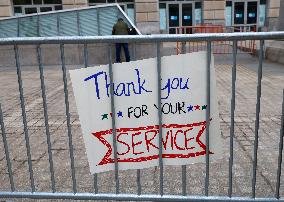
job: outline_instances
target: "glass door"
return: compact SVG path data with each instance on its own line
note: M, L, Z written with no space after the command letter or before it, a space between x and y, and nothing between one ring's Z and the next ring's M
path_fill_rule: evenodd
M234 24L238 25L241 24L245 24L245 2L235 2L234 5Z
M251 1L253 2L247 2L247 24L256 24L257 22L257 2Z
M180 5L182 5L182 24L183 28L185 26L192 26L192 20L193 22L192 17L193 19L192 14L192 3L185 3ZM182 33L184 34L188 34L192 31L191 30L189 27L188 29L184 28L183 30L182 28Z
M249 0L245 1L239 2L234 2L234 10L233 8L234 13L234 17L233 22L235 29L235 31L255 31L258 23L258 2L256 1Z
M175 34L176 32L176 28L180 26L180 19L179 4L168 4L168 12L169 16L168 14L169 30L169 34Z

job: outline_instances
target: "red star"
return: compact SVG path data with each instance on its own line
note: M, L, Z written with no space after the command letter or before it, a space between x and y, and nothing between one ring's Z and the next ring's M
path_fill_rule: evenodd
M195 108L195 110L200 110L200 106L198 105L194 106Z

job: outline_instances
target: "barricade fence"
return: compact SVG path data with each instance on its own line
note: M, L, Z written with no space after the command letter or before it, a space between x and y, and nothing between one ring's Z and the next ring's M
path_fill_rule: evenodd
M256 32L256 25L248 25L232 26L228 26L208 24L208 25L187 26L177 27L176 28L176 33L179 34L188 34L209 33L222 33L245 32ZM232 54L233 52L233 47L232 49L233 44L232 41L220 40L212 42L212 52L215 54ZM255 40L239 40L237 44L237 46L240 51L239 53L250 53L254 54L256 51L256 44ZM186 48L190 51L188 52L205 51L206 49L206 44L203 42L186 42ZM177 54L181 54L181 48L182 44L181 43L177 43L177 48L176 46Z
M281 178L284 124L284 90L282 96L278 96L277 100L282 103L282 114L279 105L275 114L282 119L277 119L276 130L278 144L275 159L277 167L269 168L276 174L273 186L272 183L273 196L258 197L257 188L257 179L260 175L258 159L259 142L259 129L261 122L262 71L265 40L284 40L284 32L264 32L260 33L228 33L168 35L85 37L70 37L8 38L0 39L0 46L14 46L15 69L8 70L2 74L2 80L14 73L13 77L17 82L15 86L18 90L6 89L7 81L1 87L0 120L2 141L0 147L3 152L1 156L1 173L0 198L62 199L99 200L150 201L284 201L281 185ZM231 79L227 81L232 85L227 89L230 96L229 109L226 116L227 132L222 132L228 141L226 159L228 160L226 170L224 194L211 195L210 188L211 178L218 174L219 167L212 167L209 156L209 127L206 127L206 160L203 164L177 167L163 166L162 147L159 147L159 167L151 169L147 172L143 170L131 171L119 171L119 164L115 155L115 171L91 176L88 172L88 168L81 136L80 126L76 112L65 57L66 45L71 44L83 44L84 67L88 67L88 44L107 43L108 51L108 62L110 73L110 82L113 83L112 56L112 45L119 42L124 43L149 43L154 44L156 51L158 87L161 87L161 73L163 69L161 62L161 47L164 42L182 43L182 53L186 53L185 42L204 43L207 53L207 105L210 109L210 66L212 58L212 43L222 40L229 41L233 44L232 59L232 65L229 65ZM254 130L251 162L253 164L247 169L251 169L249 193L241 196L234 196L236 190L234 161L240 161L235 149L234 141L237 135L235 118L237 98L237 71L242 68L237 65L237 53L238 42L243 40L256 40L260 42L256 80L256 87L253 91L256 95L253 110L254 117L248 117L244 122L249 122ZM55 72L42 64L42 45L51 44L58 47L61 60L61 67ZM18 48L27 45L36 46L39 75L21 65L21 52ZM115 112L114 98L111 92L111 112ZM25 190L18 190L16 184L21 183L27 185ZM194 186L200 183L201 194L197 195ZM60 122L56 110L63 113L64 120ZM28 170L23 174L16 172L23 166ZM201 176L188 176L196 169ZM159 126L162 126L162 114L159 109ZM206 119L208 125L210 111L206 110ZM116 128L114 117L112 115L112 129ZM71 182L71 190L66 186L65 181ZM38 90L28 91L36 85L40 88ZM163 145L160 131L159 136L159 145ZM161 92L160 90L157 102L161 103ZM57 144L63 139L67 140L63 145ZM112 186L114 181L114 187L110 193L108 187ZM61 80L60 84L54 82L55 78ZM83 187L85 191L81 192L77 187ZM10 100L11 94L17 102ZM23 178L28 179L27 183L22 182ZM65 157L59 156L60 152L64 153ZM32 114L34 109L38 109L37 113ZM85 180L88 186L81 185ZM115 137L114 139L114 150L116 151ZM19 160L15 153L22 156ZM165 189L173 183L173 187ZM82 174L82 168L87 172ZM14 110L19 106L19 111ZM41 151L44 147L48 150ZM198 182L193 178L198 177ZM181 178L178 183L176 178ZM161 110L161 104L157 107ZM222 161L219 165L225 165ZM57 172L64 176L58 176ZM36 175L38 180L34 181ZM29 96L25 95L29 91Z

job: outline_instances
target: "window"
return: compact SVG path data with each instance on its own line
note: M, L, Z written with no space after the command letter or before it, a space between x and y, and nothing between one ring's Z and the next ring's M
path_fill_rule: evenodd
M166 30L167 26L167 19L166 4L164 3L160 3L159 6L160 22L160 30Z
M185 29L185 27L193 26L197 25L202 24L203 20L202 11L203 4L202 0L194 0L196 1L190 0L159 0L159 5L160 25L160 29L161 33L176 33L177 30L181 30L186 31L190 29Z
M43 12L47 12L57 10L62 10L62 0L13 0L14 10L14 15L17 16L26 14L30 14Z
M14 10L15 17L16 16L22 15L22 7L16 7L15 5Z
M202 7L201 2L195 2L195 22L197 25L202 23L202 9L201 9Z
M266 0L260 0L259 11L259 26L262 27L265 25L266 13Z
M225 17L226 15L225 20L225 25L227 26L231 26L232 24L232 1L227 1L226 4Z
M32 0L15 0L13 1L14 5L27 5L32 4Z
M91 5L104 3L102 4L107 3L108 3L107 0L89 0L89 4Z
M30 14L37 13L37 8L35 7L26 7L25 10L25 14Z
M61 4L61 0L43 0L44 4Z
M123 11L125 12L131 21L135 23L135 13L134 4L134 0L89 0L89 5L92 6L104 4L111 3L118 3Z
M263 27L265 24L266 17L267 13L267 0L227 0L226 3L226 26L249 27L255 26L259 27ZM246 26L248 25L253 25L251 26Z
M40 10L40 12L47 12L52 11L52 8L50 7L41 7Z

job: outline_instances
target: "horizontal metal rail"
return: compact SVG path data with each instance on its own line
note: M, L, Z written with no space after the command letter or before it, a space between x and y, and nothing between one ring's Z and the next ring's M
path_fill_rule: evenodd
M188 41L211 41L222 40L226 41L241 40L271 40L284 39L284 32L253 32L231 33L216 33L204 34L206 33L198 34L188 34L172 35L168 34L152 35L135 35L113 36L83 36L49 37L28 37L0 38L0 45L16 45L24 44L28 45L41 44L63 44L94 43L98 43L135 42L174 42L181 41L179 42Z
M0 198L20 198L43 199L58 199L81 200L107 200L130 201L192 201L196 202L203 201L230 201L235 202L239 201L254 202L284 202L283 198L278 199L274 198L259 198L239 197L235 197L211 196L196 196L166 195L147 195L125 194L120 194L106 193L102 194L84 193L77 193L75 194L67 192L58 192L54 193L46 192L0 192Z

